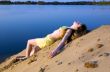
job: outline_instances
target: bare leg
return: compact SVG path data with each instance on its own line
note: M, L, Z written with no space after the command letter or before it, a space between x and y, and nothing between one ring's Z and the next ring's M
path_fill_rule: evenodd
M26 50L26 57L29 57L30 53L32 50L32 46L29 41L28 39Z
M30 55L31 56L38 52L40 49L37 45L33 47L31 52Z
M30 39L32 40L28 40L27 44L26 53L26 57L29 57L31 53L32 52L36 51L34 47L34 50L33 48L36 44L34 39Z

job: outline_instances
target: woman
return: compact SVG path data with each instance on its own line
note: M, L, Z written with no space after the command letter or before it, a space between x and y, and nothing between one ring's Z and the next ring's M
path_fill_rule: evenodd
M84 25L80 25L82 24L78 22L74 22L72 26L69 27L63 26L56 30L52 33L47 35L47 36L43 38L39 38L33 39L28 40L26 50L26 57L24 58L27 58L31 56L40 50L52 44L56 41L60 39L62 39L57 48L52 51L49 55L51 58L55 56L63 47L65 44L65 43L69 37L72 33L72 31L79 31L80 32L86 30L86 26L84 29Z
M74 39L79 37L85 34L86 32L87 34L87 27L85 25L78 22L74 22L72 26L71 27L67 27L68 30L66 32L64 36L59 44L57 48L56 48L50 53L49 57L52 58L53 57L62 50L63 46L67 43L64 42L68 42L70 40L72 39L70 38ZM74 35L73 37L71 36Z

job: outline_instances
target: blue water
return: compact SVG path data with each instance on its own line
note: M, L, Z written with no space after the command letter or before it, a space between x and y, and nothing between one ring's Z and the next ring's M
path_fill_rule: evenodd
M96 5L92 6L88 5L55 5L34 5L0 5L0 58L4 56L10 55L18 52L25 48L27 40L30 39L38 37L42 37L49 33L50 33L54 30L63 25L65 25L70 26L74 20L76 20L86 24L89 30L90 29L94 29L102 25L106 24L110 24L110 6L100 6Z

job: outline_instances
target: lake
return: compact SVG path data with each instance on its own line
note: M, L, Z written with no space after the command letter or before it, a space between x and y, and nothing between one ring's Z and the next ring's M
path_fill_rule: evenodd
M39 37L43 37L49 33L63 25L68 26L70 26L74 20L79 21L86 24L88 28L89 29L91 30L96 28L102 25L110 24L110 6L98 5L0 5L0 58L2 58L16 53L24 49L26 45L28 39L36 38Z

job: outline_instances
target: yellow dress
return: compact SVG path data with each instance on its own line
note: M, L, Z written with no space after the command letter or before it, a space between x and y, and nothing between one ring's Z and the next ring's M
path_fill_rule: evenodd
M37 44L41 49L46 47L47 46L48 46L54 43L55 41L48 36L50 35L45 36L47 37L41 38L37 38L36 41Z
M36 42L37 44L41 49L47 47L45 46L49 46L55 42L55 40L51 39L48 34L46 37L42 38L36 38ZM66 31L66 26L63 26L59 28L63 29L62 30ZM62 38L64 35L63 33Z

